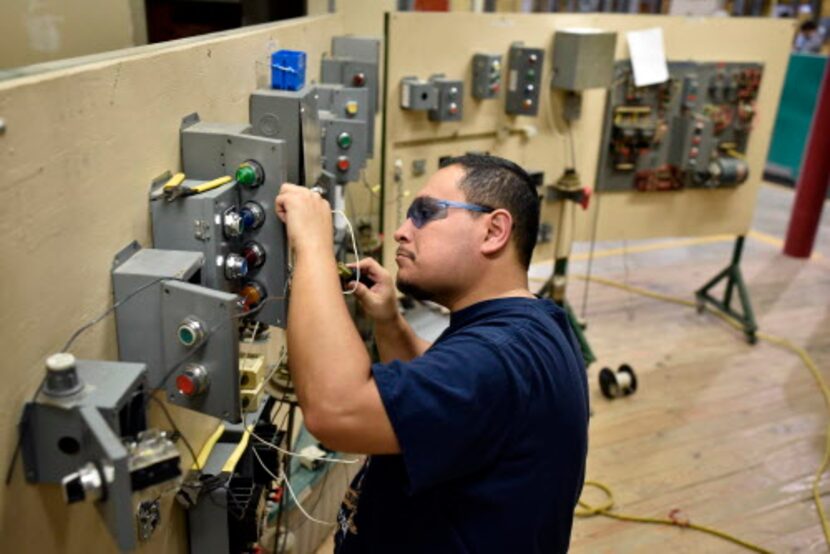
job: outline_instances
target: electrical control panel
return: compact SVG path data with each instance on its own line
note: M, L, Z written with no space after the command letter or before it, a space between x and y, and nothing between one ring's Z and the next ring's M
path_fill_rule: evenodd
M488 99L498 97L501 88L502 72L502 56L498 54L486 54L480 53L474 55L472 65L472 96L477 99Z
M506 113L512 115L537 115L539 106L539 96L544 54L543 49L527 47L520 42L511 44L508 56L508 83L505 107Z
M158 193L164 179L154 182L151 205L155 248L201 252L205 259L200 285L243 296L246 310L258 309L251 319L273 326L285 327L287 303L284 297L288 275L288 247L284 226L273 211L274 201L282 184L286 180L285 141L254 136L247 125L204 123L189 117L183 124L181 134L183 171L187 178L180 186L187 191L221 176L232 176L228 183L193 195L184 195L171 200ZM260 306L268 296L275 298Z
M231 421L240 421L239 324L246 301L236 294L212 289L188 281L198 281L204 258L200 252L170 250L140 249L133 243L116 256L112 275L114 295L117 303L116 322L120 360L146 364L150 388L164 389L170 402L189 409ZM129 303L123 300L134 297Z
M428 111L428 117L430 121L460 121L463 116L463 107L464 85L463 81L459 80L448 79L442 75L435 75L430 78L430 82L435 88L437 92L437 105L432 109Z
M402 78L400 85L401 94L400 99L400 105L402 109L414 111L429 111L437 109L438 105L438 90L431 81L423 80L413 76Z
M136 549L139 539L149 539L159 521L149 522L143 516L157 504L160 495L174 490L180 481L181 471L178 449L164 432L147 429L146 411L147 391L145 364L75 359L70 353L59 353L47 359L47 373L43 385L33 400L25 404L20 424L21 444L25 474L28 482L60 484L66 503L88 502L94 504L121 551Z
M643 87L635 87L629 61L621 61L615 65L614 84L609 94L598 174L598 189L603 190L624 190L653 191L676 190L688 187L705 188L738 186L748 178L748 167L744 159L755 114L755 106L764 66L756 63L718 63L672 62L668 64L670 79L664 83Z
M367 146L370 151L374 151L374 115L378 112L379 82L380 39L374 38L347 36L340 36L332 38L331 57L321 59L321 65L320 82L330 84L339 84L346 87L367 89L368 93L369 111L371 115L367 133Z

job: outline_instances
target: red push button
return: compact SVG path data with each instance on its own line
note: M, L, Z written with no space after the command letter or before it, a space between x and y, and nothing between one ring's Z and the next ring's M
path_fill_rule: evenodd
M350 161L346 156L342 156L338 158L336 163L337 169L342 172L348 171L350 167Z

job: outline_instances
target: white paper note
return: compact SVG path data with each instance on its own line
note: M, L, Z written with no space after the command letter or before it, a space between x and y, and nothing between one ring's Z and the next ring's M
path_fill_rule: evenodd
M638 87L651 85L667 81L669 77L664 48L663 33L661 27L637 31L631 31L627 33L627 39L633 71L635 84Z

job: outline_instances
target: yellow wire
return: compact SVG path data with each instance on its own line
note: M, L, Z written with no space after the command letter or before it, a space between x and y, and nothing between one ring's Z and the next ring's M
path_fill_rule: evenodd
M620 520L681 526L702 531L735 543L757 552L769 552L762 548L712 528L692 524L684 525L669 519L646 518L609 512L613 505L613 495L608 487L598 482L586 481L586 485L594 486L604 491L609 499L606 505L595 508L580 500L579 504L584 510L575 512L578 517L589 517L595 515L602 515ZM814 361L805 350L787 339L758 331L757 337L771 344L788 350L797 355L811 373L824 399L826 408L830 413L830 390ZM698 302L679 297L660 293L601 277L576 274L571 277L583 280L587 280L662 301L697 308ZM821 499L819 481L830 463L830 423L825 433L825 452L821 463L814 476L812 487L813 500L816 505L826 542L830 547L830 528ZM705 304L704 309L717 316L737 330L743 331L743 325L732 317Z

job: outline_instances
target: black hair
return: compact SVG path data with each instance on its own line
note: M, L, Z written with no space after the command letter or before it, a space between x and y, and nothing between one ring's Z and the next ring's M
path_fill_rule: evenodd
M461 156L443 159L440 166L460 165L466 173L459 185L469 202L489 207L506 209L511 215L513 220L513 228L512 237L516 245L520 263L529 268L533 251L536 244L539 225L540 202L535 186L527 172L514 162L495 156L469 153Z
M815 21L811 20L807 20L800 25L800 32L817 31L818 27Z

